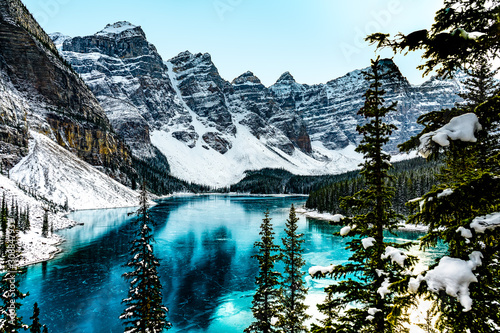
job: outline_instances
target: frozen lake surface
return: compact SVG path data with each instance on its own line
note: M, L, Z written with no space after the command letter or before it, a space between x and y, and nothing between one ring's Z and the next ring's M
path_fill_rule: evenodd
M257 263L250 257L254 254L253 243L259 239L259 227L264 216L263 212L269 209L276 234L276 243L281 245L281 239L291 203L301 207L305 203L306 197L267 197L207 195L203 196L183 196L166 199L151 209L151 216L156 222L154 251L161 260L160 277L163 285L164 303L170 309L169 318L174 327L167 332L198 332L221 333L241 332L253 321L250 309L255 287L254 280L257 273ZM49 332L66 333L112 333L124 332L118 317L124 309L121 300L127 296L128 285L121 275L127 270L123 266L128 260L129 243L133 236L133 229L129 223L134 217L126 215L134 209L122 208L107 210L92 210L75 212L69 217L86 224L59 232L68 241L62 245L64 252L51 261L28 267L28 274L21 278L21 291L31 293L23 302L21 314L27 322L32 313L33 302L39 302L41 322L49 327ZM349 253L344 249L348 240L331 235L341 227L330 226L327 222L307 219L300 214L299 231L305 235L305 271L311 266L337 264L345 262ZM327 279L315 280L305 276L309 292L307 300L311 314L316 315L316 304L325 298L323 288L333 282ZM407 231L397 234L401 240L417 239L421 233ZM427 261L433 254L427 253Z

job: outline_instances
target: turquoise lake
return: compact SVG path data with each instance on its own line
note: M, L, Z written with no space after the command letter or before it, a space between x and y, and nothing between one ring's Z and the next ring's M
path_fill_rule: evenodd
M178 196L162 200L151 210L151 217L156 221L154 250L161 263L159 271L164 290L164 303L169 309L169 319L174 327L167 332L208 332L213 333L230 332L241 332L253 321L250 309L255 286L254 281L258 268L256 261L250 257L255 253L253 245L259 238L259 228L265 211L269 209L276 234L276 242L280 244L291 203L300 208L305 202L305 197L277 197L205 195L201 196ZM21 314L26 320L31 316L33 303L38 302L41 309L40 320L54 333L114 333L123 332L123 328L118 318L124 308L120 301L127 296L128 284L121 276L127 269L123 266L128 260L129 244L133 236L133 228L129 222L134 218L126 213L133 212L133 208L78 211L71 214L70 218L85 224L58 232L68 241L61 245L63 251L52 260L29 267L26 275L21 278L21 290L31 294L23 302ZM305 262L304 272L311 266L337 264L345 262L349 253L345 249L347 239L331 235L341 227L330 226L327 222L307 219L299 213L299 232L304 234ZM305 279L310 291L307 300L311 314L318 315L314 305L324 299L323 288L333 282L327 279L314 280L306 275ZM421 236L420 232L403 231L394 239L405 240L414 240ZM428 262L433 255L431 251L424 256Z

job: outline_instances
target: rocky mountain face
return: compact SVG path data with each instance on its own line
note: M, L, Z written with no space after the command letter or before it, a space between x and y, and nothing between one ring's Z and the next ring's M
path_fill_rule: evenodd
M27 153L28 137L28 128L45 134L76 155L93 165L100 167L109 174L126 183L131 161L128 148L115 134L109 121L99 103L86 85L58 54L56 47L19 0L0 1L0 108L1 116L0 133L2 161L2 167L9 169Z
M369 71L369 68L363 70L356 70L325 84L320 84L311 86L297 83L289 72L285 73L270 88L277 103L284 109L294 110L299 115L303 117L312 140L321 144L328 149L341 149L351 144L359 144L360 137L356 131L356 126L362 124L364 119L357 115L357 111L364 105L364 95L370 84L365 80L363 72ZM412 86L391 59L381 60L382 73L391 72L390 76L382 80L382 87L386 92L384 97L387 104L397 102L397 112L389 114L387 121L399 127L391 136L391 140L385 149L394 153L398 151L397 146L419 132L421 128L416 122L419 116L433 110L452 107L462 100L456 95L462 88L463 75L458 75L452 80L441 80L433 78L419 86Z
M61 50L64 57L83 78L100 101L117 130L129 141L132 136L120 129L123 125L115 125L115 119L140 119L146 127L156 129L168 129L173 137L189 146L194 147L198 141L222 154L229 150L236 134L236 121L244 121L253 126L253 131L256 135L269 134L260 126L264 124L272 131L279 132L280 140L276 140L276 135L266 135L280 148L284 148L289 154L296 148L310 153L309 140L302 118L286 115L274 102L270 93L257 78L252 79L245 74L235 80L232 84L221 78L209 54L193 54L184 52L164 63L154 47L146 39L142 29L127 22L118 22L91 36L62 39L60 35L53 35L54 39L62 40ZM197 118L209 131L201 134L195 129L193 117ZM236 120L235 113L245 114L245 120ZM120 114L127 113L127 117L120 116L114 117L119 108Z
M368 87L362 70L356 70L325 84L309 85L297 83L290 73L284 73L273 86L267 87L251 72L247 72L229 82L221 77L209 54L192 54L186 51L167 61L163 61L153 45L148 42L142 29L127 22L119 22L107 26L101 31L91 36L70 38L57 33L51 36L64 58L84 80L100 102L115 129L132 148L134 156L143 159L157 159L163 154L168 160L172 174L187 180L221 186L239 180L245 170L272 167L284 168L292 172L306 174L332 173L355 168L361 157L351 152L360 139L355 127L365 121L356 114L364 102L363 95ZM459 77L453 80L441 80L434 78L419 86L411 85L391 60L383 60L383 70L393 73L382 82L387 103L398 101L397 112L389 116L389 121L398 127L385 150L397 153L397 145L421 130L415 121L420 115L429 111L452 106L461 100L455 94L462 89ZM217 181L217 177L223 177L223 181Z

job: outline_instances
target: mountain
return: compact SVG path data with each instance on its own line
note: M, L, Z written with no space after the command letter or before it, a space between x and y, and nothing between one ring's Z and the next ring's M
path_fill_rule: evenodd
M0 108L2 119L0 126L0 153L2 169L10 169L28 153L29 130L43 133L76 156L107 173L123 183L130 184L130 178L134 173L131 167L131 160L129 148L115 133L104 111L95 97L84 82L60 56L52 41L19 0L0 1Z
M370 72L370 67L362 70L356 70L326 83L311 86L297 83L291 74L286 71L270 89L278 105L285 109L293 110L302 117L306 123L312 141L329 149L341 149L351 144L358 145L360 137L356 131L356 125L361 125L365 120L356 113L364 104L364 94L370 85L364 78L363 72ZM415 122L420 115L443 108L450 108L462 100L456 93L463 90L464 75L460 73L452 80L442 80L434 77L419 86L411 85L391 59L381 59L382 73L392 72L390 76L382 80L382 87L386 92L384 97L387 104L397 102L397 112L389 114L387 121L399 127L391 136L391 141L384 149L393 153L397 152L397 145L407 140L412 136L420 132L422 127Z
M230 82L222 78L208 53L192 54L186 50L168 61L163 60L153 45L149 43L141 27L123 21L107 25L104 29L90 36L72 38L58 33L51 35L63 57L83 79L98 99L116 131L132 147L132 155L143 160L164 158L165 170L184 180L212 186L228 186L243 178L245 171L267 168L282 168L296 174L329 174L355 169L362 157L353 151L360 139L355 127L365 121L356 114L365 101L363 95L368 86L360 69L323 84L309 85L297 83L289 72L284 73L273 86L267 87L251 72L244 73ZM461 77L451 80L432 79L419 86L411 85L391 59L382 60L384 72L391 70L392 74L383 81L387 102L398 101L398 112L390 115L389 122L399 126L385 150L396 154L398 145L422 129L415 121L422 114L432 110L453 106L461 100L455 94L462 90Z
M70 209L90 209L107 208L138 205L138 193L112 179L82 160L75 158L74 155L44 135L32 131L29 152L15 167L10 170L10 179L28 188L38 195L60 206L66 206Z

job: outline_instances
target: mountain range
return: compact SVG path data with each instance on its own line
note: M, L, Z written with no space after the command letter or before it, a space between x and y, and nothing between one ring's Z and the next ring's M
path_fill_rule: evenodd
M338 173L356 168L363 158L353 151L360 139L355 127L365 121L356 114L365 101L363 95L368 86L362 73L369 69L357 70L323 84L310 85L298 83L288 71L268 88L251 72L245 72L230 82L222 78L208 53L191 54L187 51L165 61L148 41L142 28L125 21L107 25L104 29L90 36L68 37L61 33L46 35L19 0L11 0L0 4L0 107L2 115L0 130L2 168L8 170L30 155L28 141L30 131L41 132L76 156L123 184L133 187L147 166L154 166L155 179L174 176L184 181L218 187L228 186L243 178L246 171L267 168L281 168L296 174L310 175ZM454 106L461 99L455 94L463 90L464 75L459 74L450 80L433 78L418 86L410 84L391 59L383 59L383 72L392 72L383 82L386 102L398 101L397 110L387 120L398 127L385 149L396 155L398 145L421 130L416 120L419 116L430 111ZM19 180L31 178L18 176ZM145 166L139 171L138 164Z

